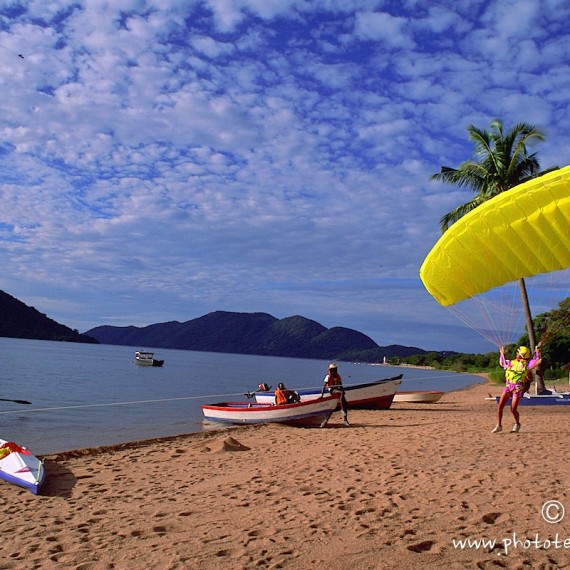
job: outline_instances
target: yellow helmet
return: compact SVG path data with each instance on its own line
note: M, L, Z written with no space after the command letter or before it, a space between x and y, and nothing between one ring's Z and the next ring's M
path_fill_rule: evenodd
M530 358L530 349L524 346L520 346L517 352L517 354L526 359Z

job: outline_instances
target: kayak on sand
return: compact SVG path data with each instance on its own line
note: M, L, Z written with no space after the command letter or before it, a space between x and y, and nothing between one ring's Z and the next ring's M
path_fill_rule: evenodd
M0 439L0 479L25 488L37 495L45 477L44 463L24 447L17 444L17 443Z

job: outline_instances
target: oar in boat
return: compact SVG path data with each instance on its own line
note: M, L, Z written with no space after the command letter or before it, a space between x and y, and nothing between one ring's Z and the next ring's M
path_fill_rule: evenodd
M24 404L30 404L32 403L26 400L12 399L0 398L0 401L15 402L13 403Z

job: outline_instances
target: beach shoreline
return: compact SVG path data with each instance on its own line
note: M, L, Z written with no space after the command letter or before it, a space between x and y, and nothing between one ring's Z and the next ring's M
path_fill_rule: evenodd
M325 429L299 429L279 425L239 426L150 440L44 455L47 478L39 497L15 486L0 482L0 495L5 515L0 522L2 534L16 539L3 542L4 568L50 568L71 567L83 570L146 568L287 568L291 569L476 568L565 567L569 548L556 548L552 542L537 549L523 541L537 536L543 539L570 538L570 523L563 520L555 526L541 515L544 503L556 500L570 508L567 440L570 430L565 409L524 408L521 412L522 431L518 434L491 434L497 405L484 399L491 393L497 396L501 389L482 378L482 383L448 393L436 404L396 403L387 411L350 411L351 428L343 428L340 413L335 413ZM495 540L495 546L467 546L467 540ZM514 534L524 538L520 546L507 547Z
M199 438L202 436L206 438L229 432L236 430L253 429L257 429L261 427L260 425L226 425L218 423L212 423L208 428L200 431L191 432L169 436L163 436L96 446L50 452L42 455L42 457L46 457L63 459L69 457L82 457L91 456L114 451L121 451L140 448L140 447L164 444L179 440ZM490 379L487 373L469 373L469 375L481 377L481 383L491 383ZM448 393L457 392L469 389L476 384L471 385L448 392ZM410 366L413 368L425 368L423 367ZM391 404L395 407L396 403Z

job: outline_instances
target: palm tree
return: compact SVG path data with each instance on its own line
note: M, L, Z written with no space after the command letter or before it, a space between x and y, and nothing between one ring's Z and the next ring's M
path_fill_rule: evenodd
M456 221L486 201L497 195L541 174L539 163L535 153L529 154L526 147L536 142L544 142L544 134L536 127L526 123L519 123L505 133L501 120L496 119L491 122L489 131L480 129L472 125L468 126L469 139L473 141L475 149L475 159L464 162L457 168L442 167L440 173L433 175L430 179L457 186L469 188L477 194L471 201L459 206L441 218L440 225L443 233ZM534 353L536 345L535 333L524 279L520 279L519 283L531 349ZM542 372L537 372L538 388L541 393L545 390Z

